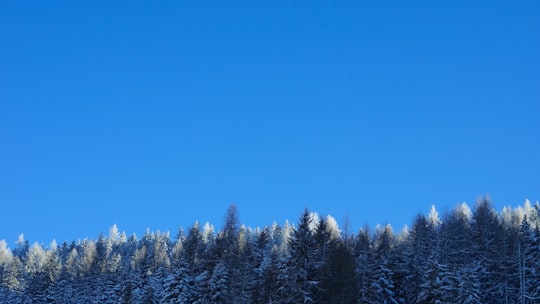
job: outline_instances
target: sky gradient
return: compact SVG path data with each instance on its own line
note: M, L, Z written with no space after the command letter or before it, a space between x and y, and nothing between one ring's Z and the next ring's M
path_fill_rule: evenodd
M473 207L478 197L489 193L497 209L540 199L540 2L505 3L497 1L451 1L447 2L357 1L332 2L266 1L10 1L0 4L0 237L12 244L22 231L31 242L68 241L96 236L116 223L121 230L140 235L147 229L170 230L173 236L179 226L189 227L196 220L213 223L219 230L228 205L237 204L241 222L252 227L297 220L305 207L341 221L347 214L355 230L364 224L391 223L397 231L419 212L427 213L433 203L443 212L466 200Z

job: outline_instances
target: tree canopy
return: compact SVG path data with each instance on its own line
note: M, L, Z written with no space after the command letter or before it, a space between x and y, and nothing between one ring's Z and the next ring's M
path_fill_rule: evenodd
M54 241L48 246L36 243L29 245L22 235L12 251L4 240L0 240L0 302L9 303L397 303L538 303L540 298L540 206L538 202L533 206L527 200L523 206L495 211L488 199L481 199L473 210L463 203L447 213L440 215L433 206L427 215L418 214L409 228L397 233L388 225L372 229L366 226L353 235L347 228L343 234L333 216L322 216L305 209L295 225L272 225L254 229L241 225L236 207L232 206L227 210L222 229L217 231L209 224L202 226L197 223L185 230L181 227L173 240L168 233L147 231L143 236L128 236L113 225L108 235L100 234L97 239L88 239L59 245Z

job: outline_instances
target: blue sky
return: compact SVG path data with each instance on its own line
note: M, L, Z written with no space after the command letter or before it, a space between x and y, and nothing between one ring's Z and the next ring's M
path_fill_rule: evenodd
M13 243L22 231L31 242L63 241L96 236L116 223L122 231L140 234L147 228L175 231L181 226L188 227L196 220L209 221L220 229L225 211L232 202L237 205L241 221L251 227L296 220L305 208L336 217L339 223L348 214L355 230L365 224L390 223L398 230L419 212L427 213L433 203L443 212L466 200L473 207L478 196L489 193L496 207L522 204L525 199L540 200L540 18L540 5L536 0L511 3L496 1L403 2L399 1L163 1L11 1L0 3L0 207L0 238Z

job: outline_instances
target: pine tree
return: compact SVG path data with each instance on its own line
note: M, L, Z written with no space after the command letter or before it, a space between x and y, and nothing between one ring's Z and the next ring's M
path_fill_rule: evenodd
M333 241L328 227L326 217L320 217L316 226L314 233L312 237L315 243L315 249L312 255L311 262L313 270L313 280L319 283L313 288L313 294L312 298L314 303L329 303L329 290L334 279L332 276L329 262L333 244Z
M327 274L323 279L323 287L326 291L326 297L323 303L332 303L349 304L356 303L356 292L357 280L355 271L355 263L353 255L350 248L341 240L334 240L332 244L327 262L328 271Z
M173 272L164 281L164 289L161 295L161 303L175 304L186 303L196 303L200 299L200 295L197 290L194 277L190 272L189 267L185 261L183 261L175 265Z
M481 291L477 274L476 269L465 268L461 270L457 270L456 276L458 285L458 294L454 301L458 303L469 304L482 304L480 296Z
M285 263L279 253L278 247L275 244L268 254L261 265L261 274L258 280L253 300L253 303L280 303L286 301L285 294L283 291L287 286L287 280L283 280L281 274L285 273Z
M317 249L310 227L312 224L312 218L307 207L299 220L297 229L295 229L289 243L290 256L288 264L290 286L289 295L290 295L289 302L300 303L314 303L314 292L318 286L319 282L315 280L315 266L314 256Z
M409 261L409 282L406 303L415 303L420 296L422 290L421 286L425 283L424 279L431 266L429 261L435 256L435 247L434 240L436 240L435 233L435 229L429 222L424 215L419 214L416 218L409 234L408 242L410 245L409 255L407 258Z
M335 220L331 216L320 217L306 209L295 227L287 223L282 227L276 224L255 230L239 225L236 208L230 208L227 212L223 229L216 234L210 224L205 224L202 232L197 222L185 236L181 227L175 243L171 242L168 233L148 232L139 240L135 234L128 238L113 225L107 237L102 234L96 239L69 243L65 241L59 248L54 240L47 248L37 243L30 247L21 235L13 252L0 240L0 303L7 303L255 303L446 303L536 303L540 301L540 214L540 203L533 206L529 203L515 209L505 208L498 215L487 200L482 200L473 213L464 203L451 212L440 217L433 206L428 216L418 215L411 227L395 237L390 226L379 228L372 235L366 226L353 237L342 237Z
M230 280L228 271L226 265L221 261L216 264L209 281L209 287L210 303L215 304L220 304L233 303L231 300L232 297L230 287Z
M0 287L5 288L5 293L12 291L19 290L22 288L20 280L21 279L22 265L20 259L10 251L5 240L0 240Z
M459 295L459 288L460 280L458 276L454 276L452 272L450 272L446 265L438 256L439 252L437 250L429 259L427 268L423 274L423 282L420 286L420 290L417 303L426 303L446 304L455 303L456 299Z
M369 267L373 258L371 242L370 236L367 227L358 232L354 250L356 269L356 273L358 280L358 295L359 303L370 303L370 291L372 290L370 285L371 279L371 275Z
M450 268L454 268L459 269L464 267L472 259L472 244L471 219L472 215L471 211L467 205L464 203L454 209L450 215L445 218L440 231L441 237L444 241L441 244L441 252L444 256L444 259Z
M503 263L500 253L500 248L503 248L503 232L500 224L488 198L479 201L478 205L473 215L472 230L473 238L475 249L475 255L474 259L477 265L476 268L479 271L478 276L480 286L482 303L496 303L506 291L505 282L505 278L501 275L505 272L502 268Z
M370 284L374 291L372 297L372 301L376 303L398 303L395 297L393 277L393 269L391 263L391 255L394 242L393 232L391 227L387 224L380 233L379 232L375 238L374 251L374 258L370 266L371 278L371 282Z
M540 280L540 273L538 273L538 261L540 257L538 241L534 232L531 228L526 214L522 221L520 232L520 240L518 245L519 267L519 304L537 303L540 299L538 292L538 287Z

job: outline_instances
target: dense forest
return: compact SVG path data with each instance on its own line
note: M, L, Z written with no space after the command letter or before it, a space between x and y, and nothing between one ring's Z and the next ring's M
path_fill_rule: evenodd
M306 209L295 224L273 225L255 229L240 225L235 205L227 210L223 226L219 231L209 224L202 226L196 223L187 230L181 228L173 238L167 233L149 231L140 237L127 235L113 226L107 235L70 243L43 245L36 243L31 245L21 237L13 249L9 248L4 240L0 241L0 303L7 303L471 303L540 303L540 206L538 202L533 206L527 200L523 206L495 211L488 199L481 199L472 211L465 203L440 216L434 207L427 215L417 215L410 227L396 234L389 225L372 229L362 228L355 234L349 231L347 222L340 229L332 216L318 216Z

